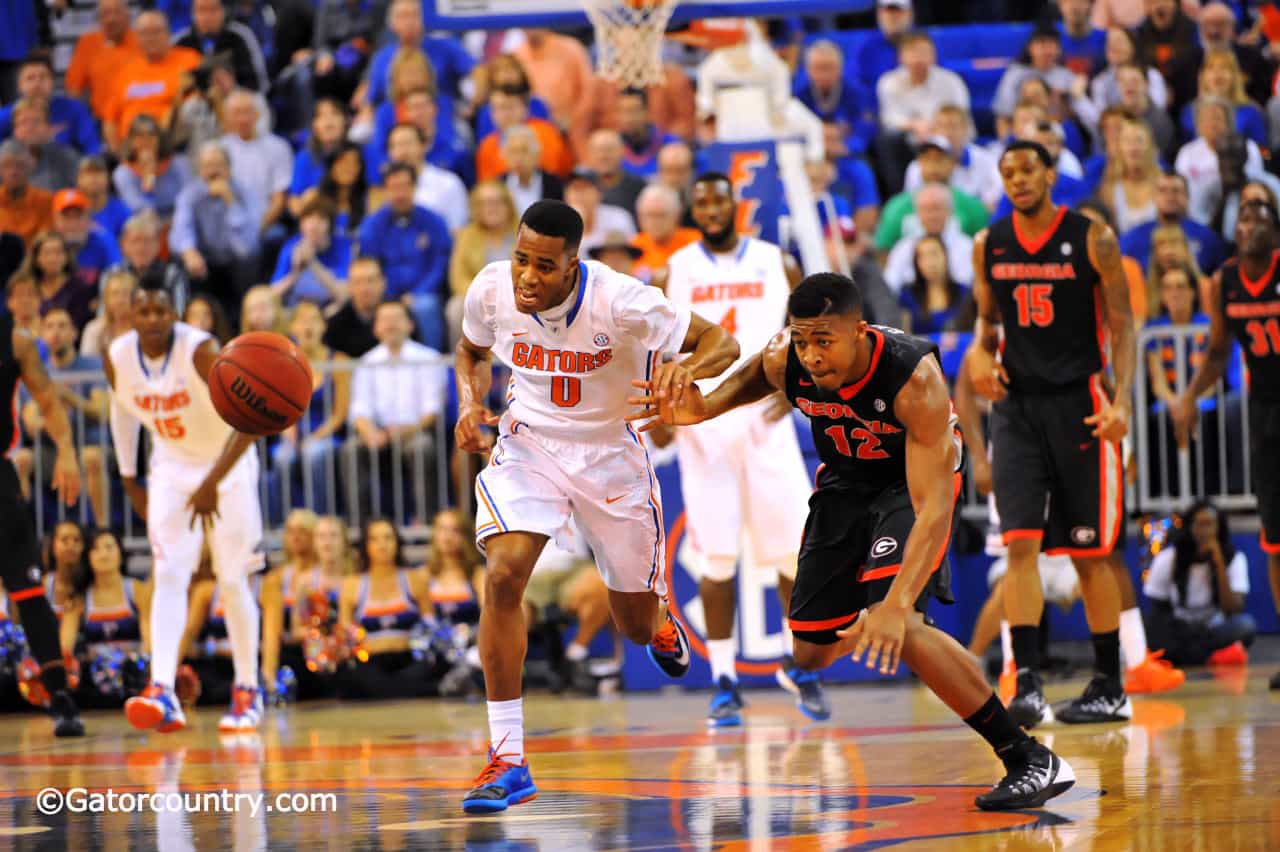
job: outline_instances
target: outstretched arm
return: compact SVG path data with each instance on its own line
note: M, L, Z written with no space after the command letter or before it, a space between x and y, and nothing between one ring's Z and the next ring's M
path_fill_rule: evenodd
M56 457L51 484L67 505L73 505L78 498L81 484L76 452L66 411L60 400L57 388L50 379L40 358L34 339L25 329L13 329L12 347L15 358L20 366L22 379L43 415L44 429L56 446Z
M689 354L685 359L659 364L652 376L650 382L659 401L678 405L689 389L695 388L694 381L719 375L736 361L740 354L739 343L724 328L710 322L696 313L692 313L689 327L679 352Z

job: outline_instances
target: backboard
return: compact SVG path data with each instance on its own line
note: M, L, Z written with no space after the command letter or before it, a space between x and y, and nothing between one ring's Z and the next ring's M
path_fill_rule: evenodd
M589 23L579 0L424 0L424 15L427 29L447 30L498 29L522 27L544 27L561 29L589 27ZM672 24L684 24L698 18L837 14L865 11L872 7L873 0L693 0L677 5Z

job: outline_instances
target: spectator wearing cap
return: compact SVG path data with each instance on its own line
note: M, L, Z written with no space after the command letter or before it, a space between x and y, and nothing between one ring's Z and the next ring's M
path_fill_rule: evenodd
M1183 231L1200 270L1211 276L1225 259L1225 246L1222 240L1211 228L1188 217L1189 196L1186 178L1175 171L1167 170L1158 177L1155 184L1155 220L1137 226L1121 234L1120 243L1122 254L1135 259L1145 271L1152 251L1152 234L1156 227L1163 225L1176 225Z
M910 150L929 134L933 115L943 104L954 104L968 111L971 105L967 87L960 75L936 65L936 51L932 39L924 32L911 32L901 37L898 44L899 67L883 75L877 83L877 96L882 131L877 140L878 173L883 185L890 194L900 191L904 172L910 160Z
M153 210L162 222L168 222L173 216L178 197L193 178L191 167L186 157L172 151L168 134L151 115L140 114L132 121L121 148L121 161L112 173L112 180L117 194L131 212Z
M0 144L0 230L18 235L28 247L36 235L50 227L52 220L52 193L45 189L32 185L30 179L35 163L26 146L16 140L9 139Z
M574 208L584 220L584 231L580 246L580 254L588 253L594 247L602 244L609 233L625 233L630 240L636 235L635 225L631 215L623 208L603 203L603 196L597 175L589 169L579 168L573 171L565 185L565 202Z
M437 350L445 349L444 311L446 296L446 279L452 244L448 226L440 216L414 203L418 175L412 166L394 162L385 172L383 183L387 203L363 220L359 231L357 255L377 258L385 278L387 298L401 300L408 306L423 342Z
M78 168L79 155L67 145L53 141L48 115L49 104L46 100L32 97L20 99L12 107L13 131L12 138L26 147L35 164L30 180L33 185L52 191L70 187L74 185Z
M195 0L192 4L192 25L173 37L175 44L198 52L206 57L221 55L228 56L238 86L260 92L267 91L269 81L263 52L256 36L246 25L233 20L228 23L223 0Z
M995 155L986 149L973 143L973 132L970 117L963 109L954 105L943 105L933 117L932 134L946 139L956 154L956 164L949 181L950 185L980 199L988 209L993 209L1002 194L1002 185L998 170L998 161ZM914 191L922 185L921 165L913 160L906 173L904 187L905 191Z
M914 26L912 0L876 0L876 30L868 34L854 58L853 65L854 72L864 91L872 93L873 97L878 97L878 80L897 66L899 61L899 40Z
M536 201L544 199L564 200L564 184L560 178L540 168L541 144L533 128L523 125L510 128L502 137L501 152L509 170L498 178L508 188L519 216Z
M642 252L635 264L634 275L642 280L661 286L665 286L665 271L670 257L678 250L701 239L698 229L680 226L684 206L676 191L659 183L652 183L644 189L636 201L637 219L640 231L631 242Z
M1146 17L1133 31L1138 51L1138 61L1149 67L1155 67L1170 84L1172 91L1171 107L1175 113L1195 98L1196 70L1198 66L1198 43L1196 22L1178 7L1176 0L1149 0L1145 3Z
M132 213L121 199L109 193L111 178L105 161L101 156L87 156L81 160L77 174L76 188L83 194L89 205L88 210L94 221L103 228L115 239L119 240L125 222Z
M413 203L439 215L446 223L452 234L466 224L468 217L468 195L462 180L455 174L426 161L426 138L421 129L413 124L403 123L395 126L387 138L387 153L389 162L410 165L417 173L417 180ZM380 190L375 189L375 193L381 194Z
M934 183L949 187L951 195L951 211L964 234L972 237L988 224L989 214L980 200L950 184L956 161L950 142L943 136L929 136L920 145L916 160L920 167L921 180L925 183ZM875 250L886 255L910 230L908 220L916 212L913 194L903 192L890 199L883 209L874 240Z
M286 242L280 252L271 284L271 290L287 308L304 301L312 302L322 307L341 300L347 296L345 279L351 256L351 244L343 234L334 235L334 210L324 199L315 199L305 206L299 215L299 233Z
M624 275L633 276L635 265L642 255L642 251L633 244L631 238L623 232L612 232L606 234L602 242L589 250L588 255L591 259L603 263L611 269Z
M124 64L112 75L114 96L99 118L103 121L103 132L108 146L116 150L137 115L147 114L161 122L167 122L171 112L179 102L189 75L201 64L201 54L190 49L171 45L168 22L164 14L156 11L146 11L138 15L134 27L138 39L139 55Z
M806 50L804 56L804 74L797 74L793 82L793 95L827 125L838 125L846 141L846 146L851 154L860 155L865 154L874 140L876 125L875 111L871 98L850 75L846 75L843 50L834 42L825 39L814 42Z
M173 299L176 312L181 316L186 309L190 294L190 285L186 272L178 262L161 258L162 228L156 214L148 209L129 217L122 227L120 241L122 261L106 270L101 277L106 278L119 273L127 273L139 281L148 276L155 280L162 281Z
M88 286L96 288L102 272L121 261L122 257L115 238L94 222L90 215L88 199L76 189L63 189L54 194L52 205L54 230L62 236L75 259L78 277Z
M884 281L894 293L899 293L916 279L916 245L925 237L937 238L944 246L950 278L966 287L972 283L972 238L963 231L954 216L950 188L940 183L926 183L913 193L914 213L904 227L904 235L892 248L884 264Z
M53 141L69 147L81 154L97 154L101 148L101 140L93 118L86 106L77 99L55 94L54 70L50 59L42 53L25 59L19 68L17 83L20 98L47 102L49 109L48 119ZM13 105L0 109L0 139L13 133Z
M1059 33L1063 65L1074 74L1087 78L1096 68L1101 66L1105 57L1107 34L1105 29L1095 26L1091 17L1093 0L1058 0L1058 7L1061 17L1055 26Z
M136 35L130 27L128 0L99 0L97 11L98 29L83 34L78 39L64 78L65 90L74 98L88 97L89 106L95 116L103 117L114 96L112 81L115 71L139 57L141 53Z
M637 198L646 185L645 181L629 173L623 168L624 144L619 133L613 130L603 129L594 132L589 139L585 166L595 172L602 194L602 203L624 209L634 218Z
M476 150L476 174L478 180L494 179L510 170L501 151L502 138L506 131L514 127L524 125L533 130L539 141L541 169L556 176L563 176L573 169L573 160L559 130L548 121L529 117L528 110L529 93L498 88L489 95L489 106L496 129L481 141Z
M286 194L292 178L293 154L287 142L272 133L260 133L257 125L260 115L257 100L252 92L238 88L230 94L223 106L223 121L226 132L219 141L230 161L232 172L248 194L257 196L250 204L262 211L258 229L260 234L266 236L286 213ZM283 242L283 233L278 238Z
M1058 31L1051 27L1040 27L1031 33L1019 58L1008 67L1001 78L992 102L992 110L996 116L998 136L1006 136L1010 131L1011 119L1014 106L1020 101L1023 81L1031 77L1038 78L1044 82L1052 97L1063 99L1070 95L1077 76L1061 63L1062 55L1061 37Z

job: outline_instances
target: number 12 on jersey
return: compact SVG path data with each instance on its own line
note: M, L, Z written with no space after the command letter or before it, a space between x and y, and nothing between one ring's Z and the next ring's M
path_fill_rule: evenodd
M846 430L844 426L836 425L827 428L824 433L831 439L839 453L848 457L855 457L862 460L875 460L888 458L889 454L881 448L881 441L875 434L863 427L857 427ZM851 445L854 441L858 442L856 448Z

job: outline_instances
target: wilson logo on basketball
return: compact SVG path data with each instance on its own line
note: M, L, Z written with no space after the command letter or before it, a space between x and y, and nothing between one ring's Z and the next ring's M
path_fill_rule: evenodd
M238 375L233 378L230 389L232 395L246 405L249 409L275 423L287 424L289 420L287 416L269 408L263 395L257 393Z

